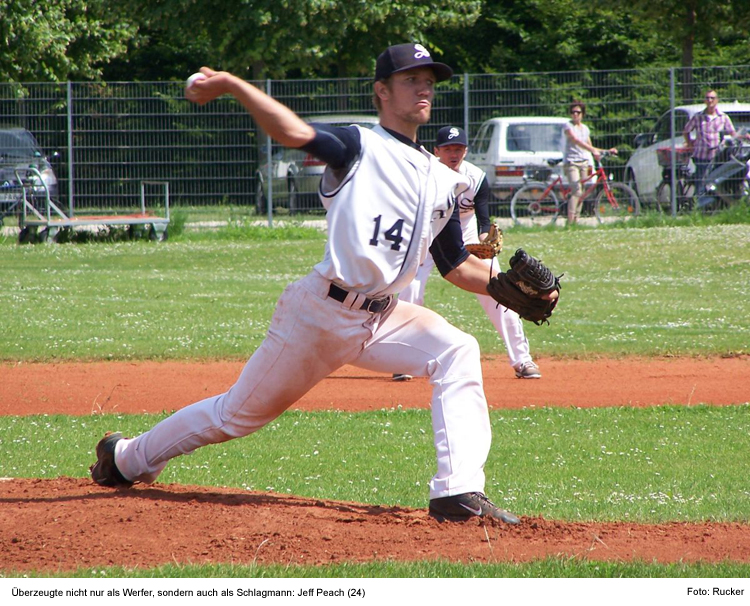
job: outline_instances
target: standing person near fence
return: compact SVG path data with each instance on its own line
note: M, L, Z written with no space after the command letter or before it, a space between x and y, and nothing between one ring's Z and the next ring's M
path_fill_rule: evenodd
M604 150L593 146L590 135L590 130L582 121L585 116L586 107L584 102L576 100L569 105L570 121L563 126L564 143L563 160L563 169L572 191L568 204L568 225L577 223L581 213L583 188L582 181L590 174L591 166L589 158L590 153L598 160ZM607 151L613 154L617 154L617 148L612 148Z
M420 44L401 44L387 48L377 59L373 95L381 123L372 129L307 124L285 106L236 76L202 67L205 77L188 89L189 99L202 105L226 93L236 97L263 130L282 145L301 149L327 162L319 193L327 211L328 235L324 258L304 277L288 286L280 297L265 340L251 356L236 383L227 392L185 407L133 440L116 433L107 434L96 446L97 460L91 469L93 479L102 486L126 487L135 482L154 482L170 459L208 445L252 434L279 416L320 381L345 364L385 373L400 370L429 378L432 388L432 419L438 470L430 482L430 514L442 519L465 519L480 515L516 525L520 519L496 506L484 495L484 466L490 449L491 429L476 339L454 327L432 310L399 301L394 295L411 283L430 246L441 273L451 282L472 292L484 293L488 283L487 266L464 250L456 204L469 184L463 176L440 163L417 142L417 129L429 121L436 82L451 78L451 68L433 61L427 49ZM543 296L548 301L556 301L558 288Z
M489 210L490 191L485 171L465 160L468 149L468 141L465 131L459 127L445 126L438 131L433 152L442 163L468 178L470 182L470 188L459 204L459 208L463 240L465 244L477 243L486 238L490 230L491 224ZM520 317L516 312L498 304L488 294L477 294L477 299L505 343L511 365L517 378L526 379L541 378L540 370L531 357L529 343L525 335ZM424 305L424 294L428 278L435 264L433 257L429 254L420 266L414 281L399 294L399 300ZM403 373L396 373L393 380L407 380L412 377ZM494 260L488 259L483 261L490 269Z
M719 149L722 133L738 136L730 117L718 109L718 93L714 90L708 90L705 95L705 109L693 115L684 127L683 134L686 146L690 152L695 166L695 194L699 195L703 193L705 186L705 179L709 166ZM689 135L693 130L696 134L694 139Z

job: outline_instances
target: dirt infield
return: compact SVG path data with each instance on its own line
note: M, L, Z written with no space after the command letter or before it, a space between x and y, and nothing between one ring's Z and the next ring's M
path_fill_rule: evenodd
M517 380L505 357L488 358L483 361L483 375L488 402L492 408L520 408L526 406L574 406L578 407L712 404L723 405L750 402L750 355L724 358L675 358L567 360L537 359L543 375L541 380ZM185 363L181 362L107 362L103 363L38 364L0 364L0 415L18 415L52 413L78 415L101 413L138 413L176 410L195 401L226 391L238 376L243 366L242 362ZM420 378L404 383L394 383L390 377L346 366L311 390L295 407L307 410L373 410L400 405L406 407L429 407L430 387L426 379Z
M441 523L429 517L425 511L328 501L234 489L158 484L119 491L101 488L86 479L60 478L49 480L0 478L0 570L63 570L100 566L148 567L170 562L189 563L212 562L302 564L322 564L347 561L437 559L471 562L527 561L552 555L600 560L678 562L735 560L750 563L750 525L731 523L684 524L566 523L527 516L518 527L479 522ZM587 360L579 361L539 359L543 379L518 381L503 357L484 360L485 387L491 407L560 406L730 405L750 401L750 356L732 358ZM242 363L148 363L0 364L0 415L55 413L83 415L107 412L136 413L177 409L193 401L226 390L239 373ZM396 406L429 406L430 387L425 378L397 384L386 377L345 366L299 402L297 408L362 410Z

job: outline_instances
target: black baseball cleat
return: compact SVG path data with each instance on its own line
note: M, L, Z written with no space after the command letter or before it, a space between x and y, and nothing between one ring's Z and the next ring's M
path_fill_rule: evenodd
M475 517L487 517L499 520L505 523L515 525L520 524L520 519L513 514L498 507L484 494L480 492L473 492L429 500L429 514L439 519L456 520L465 520Z
M97 462L89 468L93 480L99 485L109 487L131 487L133 483L125 478L116 467L115 460L115 447L118 441L124 438L120 432L107 432L103 438L99 441L96 447Z

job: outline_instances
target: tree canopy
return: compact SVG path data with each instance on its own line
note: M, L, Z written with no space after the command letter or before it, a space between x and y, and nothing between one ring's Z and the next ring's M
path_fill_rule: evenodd
M750 63L750 42L745 34L750 23L747 0L592 0L586 3L570 0L197 0L121 0L115 3L104 0L0 0L0 78L5 81L126 80L181 79L202 65L229 70L245 78L333 77L370 76L376 55L389 44L419 40L459 72L481 73L579 70Z
M57 81L71 79L96 79L101 77L108 62L126 51L128 42L138 29L121 14L117 4L101 0L0 0L0 79L7 81Z

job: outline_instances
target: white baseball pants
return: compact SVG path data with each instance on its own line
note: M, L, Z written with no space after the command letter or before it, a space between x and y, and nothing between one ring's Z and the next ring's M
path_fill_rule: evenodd
M521 319L515 311L498 304L488 295L482 295L476 294L477 299L492 323L504 341L508 355L510 364L514 369L518 369L524 364L532 361L529 343L525 335ZM415 278L406 289L399 294L399 300L424 305L424 298L426 285L434 264L432 256L428 255L423 263L419 268ZM492 260L483 260L490 268Z
M402 372L428 377L433 388L431 404L434 441L437 457L437 472L430 482L430 498L436 498L485 489L484 466L491 444L491 430L482 380L479 348L475 338L454 327L436 313L425 308L396 300L381 315L355 309L357 297L350 295L343 304L327 296L330 282L314 271L306 277L290 285L280 297L266 339L247 362L238 380L226 393L206 399L180 410L137 438L118 441L115 454L117 468L131 481L154 482L169 460L208 444L221 442L253 433L276 418L320 381L346 363L384 373Z

